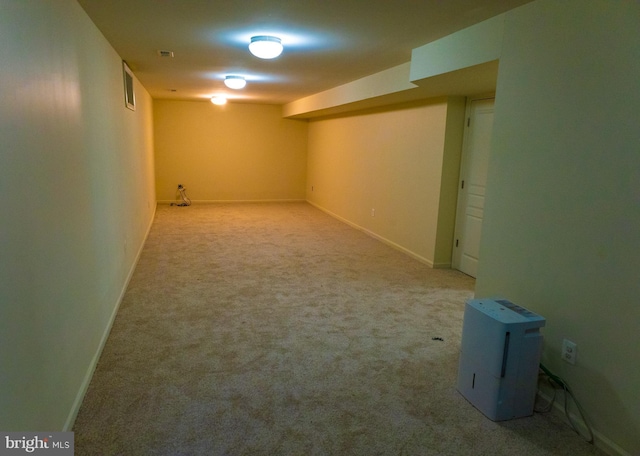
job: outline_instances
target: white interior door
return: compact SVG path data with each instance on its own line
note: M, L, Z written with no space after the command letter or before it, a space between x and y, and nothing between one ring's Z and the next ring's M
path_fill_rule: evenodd
M483 99L479 100L471 100L468 106L462 157L459 189L453 258L453 267L471 276L476 277L479 258L479 249L483 217L485 193L493 122L494 104L494 99Z

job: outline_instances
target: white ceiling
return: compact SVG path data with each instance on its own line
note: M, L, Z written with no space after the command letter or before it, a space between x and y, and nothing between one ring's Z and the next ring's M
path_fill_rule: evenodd
M526 3L531 0L243 0L237 1L207 0L77 0L118 53L129 65L153 98L191 100L208 98L215 94L226 94L232 100L256 103L283 104L410 61L412 49ZM247 47L251 36L261 34L277 35L282 39L285 50L278 59L262 60L251 56ZM222 81L227 74L244 75L248 82L246 88L238 91L227 89ZM157 50L174 51L174 58L159 57Z

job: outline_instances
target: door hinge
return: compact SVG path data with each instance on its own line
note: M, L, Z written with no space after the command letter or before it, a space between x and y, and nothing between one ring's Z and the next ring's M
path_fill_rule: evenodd
M456 239L455 245L457 248L459 244L459 240L457 239Z
M465 181L463 179L461 182L461 189L464 189L464 185Z
M467 120L467 127L470 127L470 116Z

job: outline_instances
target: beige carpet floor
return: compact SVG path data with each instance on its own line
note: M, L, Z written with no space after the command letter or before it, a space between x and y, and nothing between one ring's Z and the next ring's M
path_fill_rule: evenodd
M454 270L433 270L305 203L196 205L184 207L159 206L155 220L73 429L77 455L601 455L553 414L536 414L532 417L498 423L488 420L455 390L464 303L473 294L474 280Z

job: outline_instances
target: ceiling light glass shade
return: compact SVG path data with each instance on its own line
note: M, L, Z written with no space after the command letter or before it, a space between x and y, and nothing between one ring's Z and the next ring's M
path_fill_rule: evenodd
M246 80L241 76L226 76L224 82L226 86L232 89L241 89L245 87L246 85Z
M280 38L272 36L253 36L249 47L250 52L255 56L264 59L272 59L277 57L283 52L283 47Z
M219 105L223 105L227 103L227 99L223 97L219 96L215 96L211 98L211 102L214 104Z

